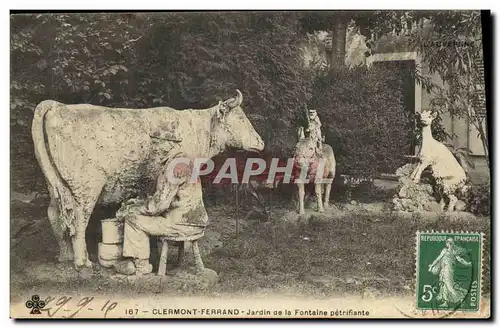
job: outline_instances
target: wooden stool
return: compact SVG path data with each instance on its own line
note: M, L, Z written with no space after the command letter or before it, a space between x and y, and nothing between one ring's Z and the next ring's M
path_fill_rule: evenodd
M163 276L166 275L167 260L168 250L168 241L178 241L178 263L181 264L184 262L184 257L185 251L184 247L185 245L185 241L191 241L195 260L195 264L196 270L200 271L204 269L204 265L201 256L198 245L198 239L204 235L197 235L179 240L179 238L159 237L158 244L160 251L160 255L157 275Z

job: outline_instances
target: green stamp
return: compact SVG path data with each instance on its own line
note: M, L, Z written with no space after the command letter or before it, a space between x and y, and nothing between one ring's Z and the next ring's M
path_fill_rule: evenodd
M416 272L417 276L416 283L417 308L421 310L466 311L479 311L481 295L482 259L483 233L455 232L417 232Z

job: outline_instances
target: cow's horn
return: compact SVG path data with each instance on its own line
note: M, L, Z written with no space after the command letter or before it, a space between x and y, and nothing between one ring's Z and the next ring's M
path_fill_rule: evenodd
M243 96L240 90L236 89L237 95L237 97L232 99L228 102L229 107L233 108L237 107L241 105L243 100Z

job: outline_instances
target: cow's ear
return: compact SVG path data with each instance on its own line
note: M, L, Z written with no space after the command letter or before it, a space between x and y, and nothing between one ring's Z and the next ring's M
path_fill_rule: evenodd
M228 113L233 109L241 105L243 100L243 96L241 92L238 90L236 90L237 94L236 98L231 98L222 102L221 100L218 105L217 116L221 119L223 120Z
M217 110L217 118L222 121L232 108L227 105L226 102L219 101L218 107Z

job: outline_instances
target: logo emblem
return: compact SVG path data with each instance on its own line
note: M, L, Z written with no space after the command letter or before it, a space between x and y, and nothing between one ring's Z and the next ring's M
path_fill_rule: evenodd
M26 303L26 307L31 310L30 314L41 314L40 309L44 308L46 304L45 301L39 299L41 298L37 295L33 295L30 301L29 299Z

